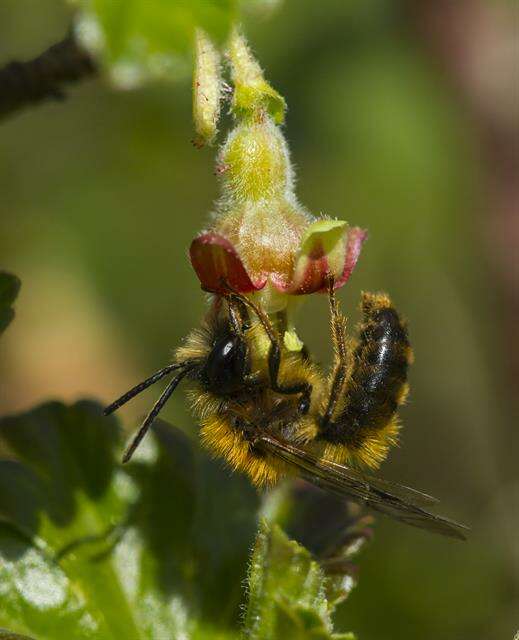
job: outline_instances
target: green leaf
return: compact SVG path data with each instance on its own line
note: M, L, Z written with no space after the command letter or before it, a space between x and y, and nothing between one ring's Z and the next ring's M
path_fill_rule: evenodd
M115 84L123 88L132 88L149 80L162 78L176 80L190 71L190 57L196 27L202 28L216 41L222 43L227 35L233 22L238 19L238 0L183 0L173 2L169 0L75 0L81 8L77 18L76 31L81 42L92 54L99 58Z
M312 553L313 557L317 559L327 575L326 585L326 597L331 611L348 598L356 583L358 568L356 563L360 552L372 536L371 526L373 522L373 516L363 514L360 508L336 496L311 486L296 487L293 490L293 495L285 510L285 515L276 518L276 522L282 525L288 536L296 540Z
M229 475L217 464L209 460L179 431L160 423L154 429L155 437L147 439L130 465L119 466L122 445L115 419L102 417L101 408L92 402L83 401L71 406L55 403L45 404L28 413L0 420L0 451L7 453L0 465L0 624L14 632L31 635L41 640L87 640L188 638L194 640L237 638L243 571L256 527L257 494L244 479Z
M12 306L18 294L21 284L19 279L15 276L6 272L0 271L0 334L3 333L14 317L14 312Z
M249 597L245 620L243 636L245 640L276 640L280 638L289 638L293 640L327 640L353 637L348 634L334 634L330 615L332 608L326 599L328 579L319 565L307 550L296 542L290 540L277 525L271 526L263 522L257 537L249 572Z
M69 0L79 7L75 23L75 32L80 42L104 67L113 83L120 88L133 88L155 79L176 80L190 74L192 53L196 28L202 28L218 45L223 45L232 25L240 20L241 10L258 15L268 15L279 4L278 0ZM269 98L277 103L280 99L274 91Z

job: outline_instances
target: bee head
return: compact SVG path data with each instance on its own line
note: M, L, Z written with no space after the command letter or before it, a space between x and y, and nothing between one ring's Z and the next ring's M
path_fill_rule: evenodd
M249 361L247 345L243 337L229 332L216 338L204 364L199 374L200 379L207 389L220 395L229 395L242 388L245 383L245 377L249 370Z

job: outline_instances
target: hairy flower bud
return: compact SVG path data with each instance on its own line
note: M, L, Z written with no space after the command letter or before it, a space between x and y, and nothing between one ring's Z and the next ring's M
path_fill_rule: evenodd
M220 54L205 32L200 28L195 31L195 68L193 78L193 118L195 126L196 136L194 142L197 147L213 141L216 135L218 121L220 113L221 78L220 65Z

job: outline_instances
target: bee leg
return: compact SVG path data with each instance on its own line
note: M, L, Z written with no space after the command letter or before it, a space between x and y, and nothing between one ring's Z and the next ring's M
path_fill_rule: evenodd
M246 297L236 292L230 292L228 296L236 299L253 310L264 329L270 342L270 346L268 356L268 364L270 384L272 390L278 393L288 395L297 394L301 394L300 406L299 411L304 414L309 411L312 390L312 386L305 382L292 385L282 385L279 381L279 373L281 361L281 345L279 337L268 316L263 310Z
M339 305L335 294L333 277L328 277L328 289L330 309L330 318L332 339L336 356L335 372L326 409L321 419L322 426L325 427L331 420L347 379L348 375L349 359L349 354L347 346L345 330L346 322L344 317L339 310Z
M287 394L301 394L299 409L301 414L306 414L310 407L312 388L310 384L304 382L293 385L281 385L278 379L281 360L281 348L278 339L271 341L271 345L269 349L268 360L270 382L272 390L278 393Z
M348 456L356 462L376 468L385 457L390 447L396 443L399 427L397 410L405 401L408 389L407 370L412 361L412 352L408 337L406 325L386 294L363 293L361 306L363 318L359 328L357 341L342 389L332 384L329 404L336 403L331 412L325 413L319 420L319 431L316 439L335 445L344 446Z
M227 295L226 300L228 305L229 317L229 321L232 328L233 333L243 338L244 331L247 327L242 313L238 306L239 301Z

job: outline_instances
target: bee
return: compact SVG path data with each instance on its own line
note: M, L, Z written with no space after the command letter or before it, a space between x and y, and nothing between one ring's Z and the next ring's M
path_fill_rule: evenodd
M294 352L285 345L283 327L277 327L265 311L248 297L230 290L216 297L208 316L200 327L192 331L175 353L173 362L136 386L106 408L104 413L108 415L161 379L172 376L123 456L123 462L128 462L153 422L180 382L185 379L191 382L189 398L193 412L199 423L201 442L213 455L223 457L234 470L246 473L257 487L273 485L286 476L298 476L323 489L410 525L455 538L465 539L464 526L428 511L426 507L437 502L434 498L414 489L369 475L364 470L378 468L396 442L399 429L398 408L404 403L408 393L407 372L413 358L406 325L385 293L363 293L361 302L362 320L356 339L347 338L346 320L340 312L331 278L328 289L334 358L331 374L327 376L311 359L306 348Z

